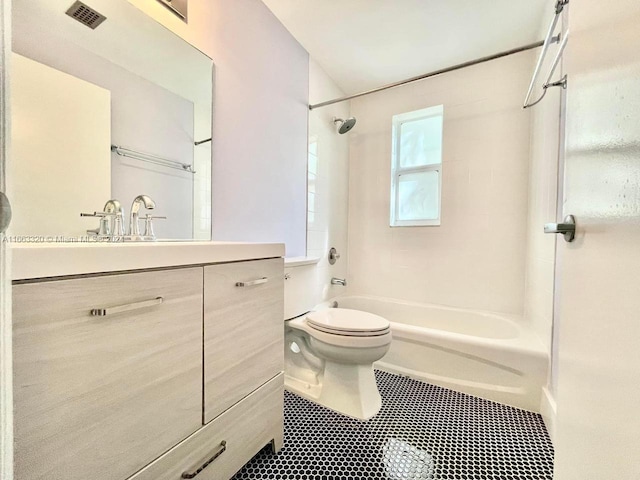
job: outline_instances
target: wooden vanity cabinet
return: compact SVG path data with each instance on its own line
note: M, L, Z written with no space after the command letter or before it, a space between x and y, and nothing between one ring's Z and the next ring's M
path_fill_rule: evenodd
M214 460L196 475L195 480L228 480L268 443L272 443L273 448L278 452L283 446L283 373L279 375L262 386L234 405L194 434L138 473L129 480L181 480L193 474L215 456Z
M15 468L17 480L79 480L126 479L170 448L199 429L201 425L202 365L201 347L202 329L202 268L185 269L83 278L16 285L13 289L15 442ZM111 307L134 306L161 298L162 303L115 313L109 312ZM106 316L91 315L92 310L105 308Z
M180 480L184 473L196 471L214 455L216 459L197 475L198 480L227 480L268 442L281 449L283 430L283 259L272 259L139 272L20 283L13 287L15 436L15 480ZM235 284L257 282L242 287Z
M238 401L283 371L284 353L283 323L284 273L283 258L207 266L204 271L204 422L208 423Z

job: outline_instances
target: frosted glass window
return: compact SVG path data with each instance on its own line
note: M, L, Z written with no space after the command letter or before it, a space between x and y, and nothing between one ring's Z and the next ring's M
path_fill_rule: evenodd
M443 118L443 106L437 106L394 116L392 120L393 136L392 173L390 226L435 226L440 225Z
M402 168L415 166L441 164L442 148L442 116L434 116L412 121L404 122L400 124L400 165Z
M398 220L437 220L439 216L439 171L425 171L416 173L400 174L398 184L398 197L399 203L398 216Z

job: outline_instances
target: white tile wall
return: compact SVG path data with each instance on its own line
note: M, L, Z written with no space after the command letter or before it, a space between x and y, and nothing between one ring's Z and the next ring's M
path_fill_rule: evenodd
M535 53L527 52L352 101L352 112L359 122L350 134L349 235L349 263L350 293L363 293L475 309L521 314L524 307L530 129L530 112L521 110L521 102L527 88ZM393 115L440 104L444 104L442 223L441 227L389 227L389 203L391 147L391 119Z
M347 249L349 166L349 134L339 135L332 121L333 117L346 118L350 116L350 106L347 102L311 111L309 121L309 174L307 255L321 258L315 269L315 274L311 288L315 289L317 302L345 293L345 287L329 285L331 277L346 278L348 258ZM315 103L345 95L315 61L310 60L310 103ZM335 247L342 256L335 265L329 265L327 258L330 247Z
M542 394L541 411L552 440L555 441L555 400L557 381L557 338L555 348L551 347L554 328L554 303L556 248L558 236L544 234L543 225L558 219L558 190L561 124L561 95L559 89L552 88L548 90L544 100L531 109L531 129L527 247L525 295L525 320L529 323L551 355L549 384ZM542 67L542 71L547 72L553 59L553 55L549 55ZM540 30L540 36L544 35L549 25L543 24ZM561 78L562 75L559 68L554 78ZM540 92L539 83L535 91Z
M558 156L560 129L560 89L549 89L543 101L531 110L531 134L529 199L526 267L527 271L525 291L525 318L530 322L543 343L550 349L553 311L555 251L556 236L543 233L543 224L556 221L558 177ZM553 58L545 60L542 71L547 71Z
M194 176L193 238L200 240L210 240L212 236L211 225L211 218L212 194L211 187L212 177L211 173L212 153L212 142L202 144L194 147L194 166L196 173ZM210 137L212 133L211 122L212 115L211 106L195 105L194 138L202 140Z

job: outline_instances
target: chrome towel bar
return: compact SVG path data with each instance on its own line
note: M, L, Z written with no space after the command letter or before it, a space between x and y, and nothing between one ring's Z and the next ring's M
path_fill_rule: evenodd
M564 7L569 3L569 0L557 0L555 8L555 14L550 25L539 57L523 104L524 109L531 107L539 103L544 97L546 93L546 89L551 86L560 86L560 84L549 84L550 78L553 74L558 64L563 51L566 45L568 34L563 40L558 53L554 61L547 80L543 85L544 92L539 99L534 102L530 103L531 96L532 96L536 81L539 75L545 58L549 50L551 43L560 43L560 35L556 36L553 35ZM562 86L567 87L565 82Z
M142 161L192 173L192 175L196 173L192 165L164 158L151 154L140 152L116 145L111 145L111 151L117 154L117 155Z

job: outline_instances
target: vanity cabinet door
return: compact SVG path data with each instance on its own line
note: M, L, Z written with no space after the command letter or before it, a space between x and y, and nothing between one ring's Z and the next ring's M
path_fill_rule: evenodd
M284 267L283 258L215 265L205 267L204 280L204 389L204 422L207 423L266 382L283 371L284 343L284 290Z
M194 479L199 480L228 480L267 444L271 443L278 452L283 446L283 419L284 402L283 389L284 375L280 374L233 406L204 427L128 480L182 480L200 470Z
M127 478L201 427L202 398L202 268L182 269L86 278L17 285L13 289L15 428L15 464L17 480L118 480ZM91 309L98 309L107 316L92 316Z

